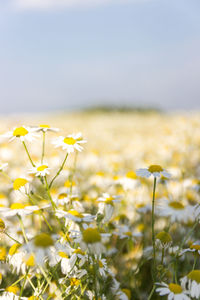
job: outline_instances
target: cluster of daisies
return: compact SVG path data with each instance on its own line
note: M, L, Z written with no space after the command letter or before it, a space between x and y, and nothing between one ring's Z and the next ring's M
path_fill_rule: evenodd
M0 189L0 299L80 299L99 300L162 299L177 300L200 299L200 235L198 231L200 215L200 186L198 178L178 173L178 169L172 166L170 172L158 164L151 164L145 168L139 167L146 164L142 155L135 164L129 164L127 152L122 158L116 144L114 152L104 152L107 146L103 144L102 153L88 148L81 153L86 142L81 133L59 135L59 129L44 124L37 126L20 126L0 136L0 148L7 150L0 150L0 176L1 180ZM17 149L17 154L13 155L12 148Z

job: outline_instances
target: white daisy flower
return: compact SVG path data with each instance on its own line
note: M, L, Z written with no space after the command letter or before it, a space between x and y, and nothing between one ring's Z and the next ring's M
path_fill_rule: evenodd
M156 291L161 296L167 296L167 299L170 300L190 300L190 297L187 295L189 294L188 291L184 290L182 286L178 284L173 283L167 284L163 282L162 283L157 285L161 286L157 288Z
M12 141L17 138L19 138L22 142L27 141L32 142L37 136L35 128L33 128L26 126L22 126L20 127L16 127L11 131L8 132L3 135L3 137L8 138L9 138L10 141Z
M52 142L55 146L56 148L58 147L62 147L63 150L67 150L68 153L72 153L76 150L80 152L83 150L83 147L80 145L86 143L86 140L83 140L81 132L76 134L72 134L65 137L61 136L56 139Z
M181 284L185 287L187 286L188 289L192 298L199 299L200 295L200 270L192 270L191 272L181 279Z
M37 206L33 206L27 205L20 203L14 203L12 204L11 204L10 208L2 207L0 207L0 214L4 214L2 215L7 218L10 217L17 216L17 215L22 217L34 213L32 212L39 209L39 207Z
M34 175L39 176L43 177L47 175L49 175L49 171L50 169L47 164L39 164L34 167L30 169L29 173L32 174L36 174Z
M169 173L159 165L152 165L147 168L142 168L137 170L136 173L138 176L148 178L152 175L155 177L160 177L162 176L166 178L170 178L171 176L171 174Z
M190 248L183 249L180 253L180 255L185 254L183 253L189 252L198 253L200 256L200 244L198 243L193 243L190 247Z
M172 223L176 221L181 222L185 222L192 221L194 220L193 207L189 205L184 205L182 202L178 201L172 201L166 198L162 198L158 200L157 206L156 213L161 216L171 217L170 218Z
M37 127L35 127L35 131L40 132L38 131L47 132L48 131L53 132L57 132L60 130L58 128L50 127L50 125L46 124L41 124Z
M76 222L89 222L93 221L95 216L90 215L92 214L81 213L73 209L68 211L67 212L62 210L57 210L56 212L56 216L59 218L63 217L66 219L66 223L68 219L69 220Z
M120 202L119 198L121 197L117 196L111 196L107 193L103 193L103 196L99 198L98 199L97 201L99 202L98 206L99 208L98 213L99 213L105 216L104 217L103 222L109 222L109 221L113 215L114 211L114 203L118 203Z
M156 246L162 248L166 249L170 247L172 243L172 239L170 234L168 232L163 231L159 232L156 236Z

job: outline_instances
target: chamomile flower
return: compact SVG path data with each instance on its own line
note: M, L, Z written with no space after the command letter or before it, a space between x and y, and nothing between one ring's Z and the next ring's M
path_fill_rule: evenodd
M114 212L114 204L120 202L119 198L121 197L117 196L111 196L107 193L104 193L102 197L98 198L98 200L96 200L100 203L98 204L99 208L98 213L104 215L104 222L108 222L111 218Z
M32 214L34 210L35 211L39 209L39 207L37 206L33 206L27 205L20 203L13 203L9 208L1 207L0 208L0 214L2 214L7 218L15 216L17 216L17 215L21 217Z
M22 246L22 250L27 251L28 253L33 255L35 260L36 264L40 266L43 266L46 260L51 259L52 255L52 248L59 248L59 244L54 242L55 238L54 237L46 233L41 233L37 235L34 238L26 244Z
M172 223L173 222L177 221L180 222L194 221L193 207L189 205L185 205L185 204L179 201L173 201L166 198L162 198L161 200L160 198L157 204L157 213L161 216L171 217L170 218Z
M168 232L163 231L159 232L156 236L156 244L157 246L165 249L171 246L172 242L172 240L171 236Z
M35 129L27 126L23 126L19 127L16 127L11 131L8 132L3 135L3 137L8 138L9 138L10 141L14 141L12 140L19 138L22 142L27 141L31 142L38 136Z
M171 176L171 174L169 173L163 168L159 165L151 165L147 168L142 168L137 170L136 173L138 176L148 178L152 175L152 176L156 177L160 177L162 176L166 178L170 178Z
M185 287L187 286L188 289L192 298L199 299L200 295L200 270L192 270L191 272L181 279L181 284Z
M86 140L83 140L81 132L76 134L72 134L65 137L61 136L54 140L53 143L54 144L56 148L61 147L62 147L63 150L67 150L68 153L72 153L76 150L80 152L83 150L83 147L80 145L86 143Z
M57 132L60 130L57 128L51 127L50 125L46 124L40 124L39 126L34 129L38 132L39 131L46 132L48 131L53 132Z
M30 169L29 173L34 174L37 176L39 176L43 177L49 174L49 171L50 169L47 164L38 164L37 166L32 168L33 169Z
M80 213L77 211L73 209L71 210L70 210L66 212L62 210L57 210L56 213L57 217L64 217L66 220L66 224L68 223L67 221L70 220L76 222L91 222L94 218L95 217L90 214Z
M178 284L173 283L167 284L163 282L162 283L157 285L161 286L157 288L156 291L161 296L167 296L167 299L170 300L190 300L190 297L187 295L189 294L188 291L184 290L182 286Z
M14 180L13 184L13 188L16 192L17 191L24 193L28 193L29 191L29 183L27 179L25 178L18 178Z
M200 243L194 243L192 244L191 244L189 248L183 249L180 254L181 255L187 252L189 252L198 253L200 256Z

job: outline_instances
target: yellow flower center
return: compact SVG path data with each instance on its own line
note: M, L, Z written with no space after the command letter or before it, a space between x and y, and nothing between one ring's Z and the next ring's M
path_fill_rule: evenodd
M177 201L171 201L169 204L169 206L176 210L180 210L184 209L184 205L181 203Z
M174 294L178 294L182 293L182 287L180 285L172 283L170 283L168 287L169 287L170 291L174 293Z
M127 232L123 233L129 237L133 236L131 235L133 234L129 231Z
M25 262L28 267L34 267L35 265L35 258L33 254L31 254L27 260Z
M34 243L36 247L47 248L53 245L54 244L53 240L50 235L45 233L42 233L38 235L34 238Z
M12 205L11 203L10 209L14 210L19 209L24 209L25 205L21 203L13 203Z
M38 167L37 170L38 171L43 171L49 167L46 165L42 165Z
M84 216L82 214L75 210L69 210L68 213L75 217L79 218L83 218Z
M16 243L12 245L9 250L9 255L11 256L17 253L20 246L20 244L18 243Z
M14 190L18 190L25 185L28 181L26 179L22 178L18 178L14 181L13 186Z
M163 168L159 165L151 165L150 167L149 165L148 171L151 173L158 172L162 172L163 170Z
M60 251L59 250L58 255L63 258L68 258L68 256L65 252Z
M103 268L103 264L99 259L99 267L102 268Z
M0 261L4 261L6 258L6 249L4 247L0 247Z
M20 289L16 286L10 286L5 289L8 293L9 292L14 294L18 294L17 293L19 290Z
M66 193L62 193L58 195L58 199L63 199L67 197L67 194Z
M5 225L4 221L0 218L0 232L3 232L5 229Z
M190 246L190 249L200 250L200 245L194 245L194 244Z
M69 145L73 145L77 142L76 141L73 137L66 137L65 139L64 137L64 141L63 139L64 143L65 143Z
M75 251L74 249L74 253L82 255L85 255L85 252L80 249L76 249Z
M200 283L200 270L194 270L190 272L187 276L188 278L197 282L198 283Z
M130 298L131 300L131 291L128 289L124 289L126 288L122 289L122 292L125 293L129 300Z
M41 124L40 126L39 124L39 127L44 128L50 128L50 126L45 124Z
M73 286L78 286L80 284L80 280L79 280L76 278L70 278L70 285Z
M22 136L26 136L24 135L28 134L28 130L23 127L20 127L16 128L13 132L13 136L19 137Z
M87 228L87 229L83 231L83 238L84 242L89 243L96 243L101 241L101 236L98 230L96 229L98 228Z
M169 233L168 233L164 231L161 231L163 232L159 232L156 236L156 239L160 240L163 244L166 244L171 242L172 240L172 239Z
M111 196L107 198L106 197L105 204L112 205L113 207L113 202L112 202L114 198Z
M137 177L135 172L131 171L129 171L128 173L127 171L126 177L132 179L136 179Z

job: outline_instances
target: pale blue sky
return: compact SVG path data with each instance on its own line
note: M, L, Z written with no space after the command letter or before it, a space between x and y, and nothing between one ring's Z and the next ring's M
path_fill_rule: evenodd
M200 0L194 0L77 0L0 0L0 89L1 113L23 111L44 111L77 108L90 105L109 104L153 105L168 109L200 109Z

